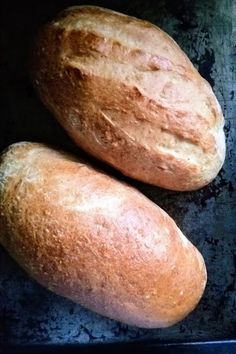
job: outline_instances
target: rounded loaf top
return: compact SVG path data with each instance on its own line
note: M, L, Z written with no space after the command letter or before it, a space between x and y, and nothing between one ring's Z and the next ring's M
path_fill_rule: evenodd
M167 327L181 320L195 308L203 293L206 282L206 271L204 261L201 255L182 233L171 218L160 208L135 189L100 172L71 156L40 144L24 143L11 146L0 159L0 242L22 267L40 283L53 291L105 316L139 327Z
M53 21L44 27L39 34L33 55L32 72L33 81L38 90L43 101L78 145L96 157L107 162L126 175L151 184L174 190L195 190L209 183L218 173L224 161L225 155L225 138L223 130L224 120L220 106L208 82L202 78L184 53L172 38L160 29L150 23L109 10L91 6L79 6L66 9Z

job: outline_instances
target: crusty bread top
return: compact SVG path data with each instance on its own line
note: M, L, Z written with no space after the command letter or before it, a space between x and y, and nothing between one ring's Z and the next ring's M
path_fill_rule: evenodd
M134 325L144 327L166 327L182 319L196 306L203 292L206 282L206 273L204 261L201 255L180 231L172 219L160 208L135 189L96 170L71 156L51 149L41 144L23 143L13 145L5 152L0 161L0 242L28 273L46 287L83 305L103 315Z
M220 106L210 86L199 74L187 57L171 37L157 27L147 22L102 8L90 6L79 6L70 8L61 13L57 19L45 27L39 36L34 58L33 73L34 80L43 100L78 144L94 155L108 162L122 171L126 175L172 189L183 190L196 189L210 182L217 174L223 163L225 155L225 139L223 131L224 120Z

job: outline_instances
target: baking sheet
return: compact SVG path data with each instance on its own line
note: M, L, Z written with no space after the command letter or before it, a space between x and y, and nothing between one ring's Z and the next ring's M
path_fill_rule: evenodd
M3 1L2 35L3 54L1 61L4 103L1 107L0 130L0 146L1 150L9 144L23 140L49 142L79 155L86 156L80 149L76 148L61 128L43 106L32 89L28 76L28 56L30 44L38 27L66 6L84 3L100 5L148 20L156 24L169 33L187 53L202 75L210 82L223 109L226 120L225 130L227 138L227 157L223 168L218 177L208 186L196 192L188 193L171 192L126 179L169 213L183 231L202 253L205 259L208 271L208 284L203 298L196 310L182 322L168 329L160 330L137 329L102 317L48 291L27 276L2 248L0 248L0 328L1 340L6 343L16 344L61 344L122 342L136 340L177 341L236 338L236 149L236 3L232 0L201 0L176 2L165 0L159 1L136 0L132 1L77 1L17 2ZM104 169L121 177L118 173L102 164Z

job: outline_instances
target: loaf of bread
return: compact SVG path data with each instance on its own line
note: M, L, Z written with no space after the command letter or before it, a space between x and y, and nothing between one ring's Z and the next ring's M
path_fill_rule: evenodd
M160 208L135 189L110 177L79 161L74 157L40 144L32 143L20 143L12 145L0 158L0 242L18 263L36 280L49 289L103 315L135 326L146 327L164 327L169 326L184 318L197 304L203 293L206 282L206 271L203 257L181 232L172 219Z
M36 46L33 54L32 77L43 101L78 145L96 157L107 162L126 175L151 184L174 190L184 191L197 189L209 183L219 172L225 157L225 138L223 130L224 120L220 106L210 86L200 75L173 39L157 27L147 22L106 9L90 6L79 6L70 8L59 14L58 18L44 27L36 40Z

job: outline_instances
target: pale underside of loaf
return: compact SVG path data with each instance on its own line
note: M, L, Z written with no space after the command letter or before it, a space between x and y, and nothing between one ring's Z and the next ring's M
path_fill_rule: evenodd
M56 21L46 27L39 42L36 60L35 81L43 99L77 143L94 155L108 162L125 174L152 184L156 184L167 188L181 190L196 189L210 182L216 175L223 164L225 153L225 140L223 131L224 119L219 105L208 83L200 76L187 57L170 37L154 25L110 11L94 7L74 7L64 12ZM56 47L51 50L50 45Z

